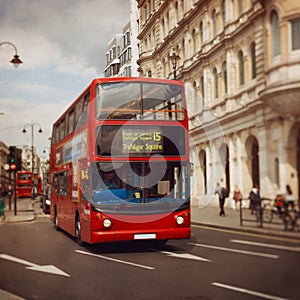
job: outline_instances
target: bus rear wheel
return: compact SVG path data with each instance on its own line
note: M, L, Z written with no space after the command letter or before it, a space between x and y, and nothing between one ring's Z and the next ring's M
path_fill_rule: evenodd
M57 231L61 230L60 229L58 223L58 217L57 212L55 207L54 218L54 226Z
M81 239L81 227L80 218L77 214L75 222L75 237L77 242L79 246L83 246L84 242Z

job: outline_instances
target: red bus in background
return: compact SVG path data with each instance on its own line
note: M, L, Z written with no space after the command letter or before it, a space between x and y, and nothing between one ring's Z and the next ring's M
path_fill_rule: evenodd
M16 189L18 197L31 197L31 192L33 184L33 176L32 172L28 171L17 171L16 176Z
M60 228L75 236L79 244L137 240L154 240L161 244L170 239L185 239L190 237L190 175L188 131L188 120L183 83L178 81L147 78L106 78L94 79L91 83L54 124L52 132L50 170L51 200L50 217L56 228Z
M37 195L41 194L42 190L42 180L40 175L33 174L31 171L17 171L16 176L16 188L18 197L31 197L32 195L32 188L34 184L36 188Z

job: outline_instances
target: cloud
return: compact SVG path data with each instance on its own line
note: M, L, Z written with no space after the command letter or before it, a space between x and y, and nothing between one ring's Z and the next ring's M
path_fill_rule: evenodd
M36 133L35 144L40 154L49 146L48 138L50 137L52 125L91 81L94 77L102 77L102 73L105 66L107 45L114 35L121 32L130 17L130 7L129 0L53 0L49 1L31 0L0 0L0 42L7 41L15 44L23 64L16 70L9 62L14 54L14 49L8 45L0 46L0 112L6 113L0 116L0 139L8 145L30 145L31 141L30 129L27 134L22 134L22 129L24 125L32 122L41 124L43 131L41 135Z
M129 0L124 1L116 0L74 0L70 1L62 0L41 1L31 0L19 0L9 1L9 5L5 0L0 0L0 33L1 39L12 41L18 48L20 57L23 59L25 68L34 68L38 66L59 65L65 64L67 69L71 65L70 72L74 71L76 65L78 70L93 68L99 73L103 71L105 64L105 56L107 44L112 37L117 33L121 32L123 27L129 19Z

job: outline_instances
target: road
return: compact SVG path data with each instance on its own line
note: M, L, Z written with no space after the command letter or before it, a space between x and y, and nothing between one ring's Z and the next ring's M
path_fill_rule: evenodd
M35 221L26 223L6 224L0 225L0 288L26 299L177 299L193 300L208 299L300 299L300 291L298 285L300 274L299 264L300 258L300 241L289 239L194 226L192 239L188 241L170 241L163 248L159 249L150 244L119 243L85 247L79 247L71 237L63 232L57 232L49 221L49 217L40 213Z

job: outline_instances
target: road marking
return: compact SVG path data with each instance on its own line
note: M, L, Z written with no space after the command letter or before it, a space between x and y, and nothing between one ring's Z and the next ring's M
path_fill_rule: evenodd
M300 252L300 247L294 247L281 245L269 244L257 242L246 241L242 240L231 240L231 242L236 243L244 244L248 245L252 245L257 246L270 248L284 250L298 252Z
M234 249L222 247L210 245L193 243L189 243L189 244L200 247L208 248L212 249L225 251L230 252L234 252L234 253L250 255L254 256L258 256L268 258L277 259L280 257L277 255L270 254L264 253L254 252L237 249Z
M156 268L149 266L143 265L130 262L121 260L108 257L83 251L79 250L75 250L75 252L82 254L96 257L107 260L115 262L129 265L133 266L150 270L154 270Z
M27 265L26 269L53 274L58 275L69 277L71 276L56 267L52 265L47 265L43 266L32 263L25 260L14 257L7 254L0 254L0 258L17 263L25 265Z
M289 300L286 298L284 298L267 294L250 290L233 286L215 282L210 283L215 286L223 288L228 289L242 293L251 295L260 297L265 299L278 300Z
M239 235L257 237L267 239L269 239L279 241L295 243L300 244L300 239L294 238L288 238L284 237L267 235L262 233L250 233L245 231L241 231L226 229L216 228L203 225L197 225L193 224L192 227L196 227L208 230L210 230L222 232L231 233Z
M186 253L179 254L165 251L160 251L161 253L166 254L171 257L186 259L202 261L206 262L210 262L212 261L201 257Z

